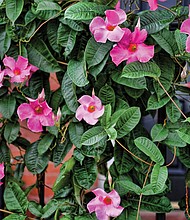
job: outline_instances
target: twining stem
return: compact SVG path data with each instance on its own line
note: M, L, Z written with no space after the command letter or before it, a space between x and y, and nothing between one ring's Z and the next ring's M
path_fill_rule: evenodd
M141 161L142 162L150 166L153 166L152 163L150 163L142 159L134 154L120 143L117 139L116 141L120 146L134 157Z
M176 157L176 147L174 145L174 154L172 159L171 162L166 165L166 167L169 167L174 161Z
M139 218L140 208L143 194L141 192L139 199L138 207L137 211L136 220L140 219ZM153 167L153 162L151 162L147 172L145 178L143 185L143 189L145 187L148 177L149 174L151 170L152 165Z
M1 209L0 208L0 212L3 212L9 214L14 214L14 213L7 210ZM28 217L26 218L30 220L36 220L34 218Z
M189 200L188 202L189 199L188 186L186 183L186 211L188 218L190 218L189 209Z
M174 105L175 105L178 110L182 115L185 119L187 119L186 115L185 115L176 103L169 94L162 84L158 78L157 80L159 84L167 95L170 99Z

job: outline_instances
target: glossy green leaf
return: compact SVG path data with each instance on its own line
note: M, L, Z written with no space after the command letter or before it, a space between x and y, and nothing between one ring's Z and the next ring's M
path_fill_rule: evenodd
M94 38L90 38L86 46L85 53L85 59L87 63L89 68L96 65L101 63L103 61L107 54L109 52L113 45L114 44L108 41L105 43L99 43L94 40Z
M7 16L11 21L13 23L15 22L21 13L24 5L24 1L22 0L6 0L6 14Z
M64 24L68 26L72 29L76 31L83 31L84 29L83 23L79 21L75 21L71 19L69 19L62 17L64 18L60 18L59 21Z
M69 126L69 136L72 143L78 148L80 148L81 147L80 142L83 132L84 134L84 129L82 123L70 123Z
M87 157L89 158L85 158L82 165L78 162L77 161L74 167L74 175L79 185L86 189L89 189L94 183L97 177L97 168L95 160L92 158L91 158Z
M185 51L186 45L187 35L185 33L181 33L179 29L178 29L176 30L175 30L174 34L175 38L178 48L179 52L182 53Z
M46 167L48 165L49 159L47 155L48 154L39 155L38 150L38 145L39 141L35 142L28 148L27 148L25 156L25 163L27 168L31 173L36 174L41 173Z
M47 133L49 134L47 134L39 141L38 146L38 151L39 155L42 155L43 154L48 150L52 143L54 139L54 135Z
M153 142L159 142L165 139L166 139L166 138L168 135L168 129L161 124L156 124L152 127L151 131L151 135Z
M159 167L161 166L157 164L155 164L152 170L151 177L151 184L154 192L158 192L162 190L164 188L166 181L168 177L168 170L166 166Z
M68 75L71 79L73 83L79 87L82 87L88 84L90 82L87 79L87 74L85 68L85 63L82 61L70 60L68 64L67 73Z
M172 12L165 10L157 10L155 11L143 11L138 14L140 17L141 25L141 29L146 29L149 34L152 34L157 32L168 26L175 18L175 16Z
M28 217L26 216L25 216L18 214L11 214L6 217L2 219L6 220L24 220Z
M8 183L5 189L4 195L4 199L6 206L9 211L15 212L19 212L23 214L25 214L26 211L28 207L28 201L26 196L24 192L16 182L8 182Z
M99 92L98 96L102 102L103 105L111 104L113 107L115 104L115 94L114 89L110 86L106 84L106 85L101 88Z
M102 117L101 118L101 125L106 128L108 128L110 124L111 112L111 106L112 105L108 104L104 106L104 113Z
M152 94L148 100L147 109L148 110L155 110L160 108L166 105L170 100L171 99L167 96L162 97L160 100L158 100L156 95L154 93L153 96Z
M81 145L92 145L98 142L107 136L107 135L104 129L100 126L95 126L97 127L93 127L88 130L82 135L81 140Z
M174 102L169 101L171 102L167 103L166 108L166 112L167 116L172 123L176 123L181 116L181 114L179 110L177 108L173 103ZM173 99L179 108L180 110L181 106L179 100L176 98Z
M152 160L160 165L163 165L164 163L164 158L158 147L151 141L148 138L144 137L139 137L134 140L135 145L144 153L152 159L150 160Z
M190 144L190 129L188 128L179 128L181 129L177 130L177 133L182 140L187 143Z
M153 187L151 183L148 184L144 186L146 187L143 187L142 192L143 195L148 196L157 195L164 192L166 189L167 191L167 187L165 184L162 189L161 187L159 190L155 191L154 192Z
M30 201L29 204L28 208L31 213L37 217L41 217L42 215L42 209L41 204L40 206L37 202L33 201Z
M137 107L131 107L124 111L123 112L119 117L116 123L116 124L115 128L118 134L118 138L120 138L126 135L135 128L135 127L139 122L141 117L141 113L139 108Z
M10 119L13 114L15 110L16 105L16 101L15 97L11 95L7 95L0 99L0 112L3 116L5 118Z
M115 128L111 127L106 129L105 130L109 138L109 140L116 140L117 136L117 132Z
M42 210L43 214L41 217L42 219L50 217L56 210L58 208L59 204L57 200L55 199L51 199L43 208Z
M0 57L2 60L4 56L10 47L11 43L11 39L10 37L6 32L6 28L3 26L1 26L0 29L0 49L1 47L0 53Z
M121 76L121 77L132 78L138 78L142 77L147 76L155 78L158 78L160 76L161 72L160 68L155 63L151 62L143 63L137 62L133 62L131 63L126 65L123 70Z
M61 9L61 8L57 3L48 1L41 1L37 6L36 12L37 11L43 10L41 11L46 10L55 10L60 11Z
M70 78L66 72L63 78L61 88L62 94L69 109L70 110L75 113L77 108L78 108L78 106L76 94L76 87Z
M2 141L1 143L0 141L0 147L1 145L0 150L0 163L4 163L2 162L7 163L9 164L11 159L10 156L10 150L6 143L4 142L6 141Z
M15 140L16 140L17 137L20 130L20 126L19 123L9 123L11 122L7 123L5 127L4 134L5 139L9 144L13 142Z
M145 91L143 90L145 89L136 89L129 87L124 87L125 92L131 97L135 99L137 99L141 97Z
M57 62L49 50L46 44L41 39L37 39L29 43L28 52L28 56L30 63L31 63L36 66L41 70L45 72L51 73L56 72L61 70Z
M99 15L103 15L107 7L103 5L98 5L94 3L88 2L80 2L78 3L71 5L73 6L68 7L66 11L65 12L65 18L71 19L74 20L88 20L92 19L99 14Z
M187 145L185 141L181 139L179 135L179 132L179 131L175 132L169 132L168 136L167 137L163 142L165 144L171 146L181 147L185 147ZM180 134L181 135L183 136L184 135L183 131L182 134Z

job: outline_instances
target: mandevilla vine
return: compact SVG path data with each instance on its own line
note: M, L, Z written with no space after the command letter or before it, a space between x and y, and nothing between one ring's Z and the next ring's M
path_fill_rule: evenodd
M18 219L44 219L81 220L97 219L140 220L140 210L166 213L172 211L171 203L167 196L171 189L168 168L177 157L187 169L185 194L180 203L180 208L185 211L185 216L190 219L188 188L189 184L190 152L189 147L190 143L189 108L184 111L180 102L189 103L189 68L190 56L189 7L177 4L170 8L162 7L158 1L147 0L150 10L139 12L138 1L131 1L126 10L120 9L120 2L112 0L0 0L0 125L0 186L3 193L4 206L0 210L5 220ZM60 171L51 189L53 196L44 206L39 202L30 200L30 191L34 188L40 189L40 184L46 187L46 183L39 181L39 176L44 176L50 160L56 168L60 164ZM24 189L23 177L25 168L38 177L36 184ZM28 131L39 134L39 139L31 143L21 130L24 122ZM162 152L167 149L173 153L173 158L168 164ZM58 88L51 90L51 74L56 74ZM106 178L103 188L95 183L100 173ZM66 155L73 148L72 156L65 161ZM147 116L153 120L147 129ZM12 153L14 149L18 149L17 156ZM157 117L162 111L162 119Z

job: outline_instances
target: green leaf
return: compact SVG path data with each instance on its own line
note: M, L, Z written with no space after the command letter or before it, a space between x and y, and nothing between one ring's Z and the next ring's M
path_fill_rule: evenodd
M6 0L6 14L7 16L11 21L13 23L15 22L21 13L24 5L24 1L22 0Z
M161 72L160 68L155 63L151 62L143 63L137 62L133 62L131 63L126 65L123 70L121 76L121 77L132 78L138 78L142 77L147 76L155 78L158 78L160 76Z
M83 132L84 134L84 129L82 123L70 123L69 126L69 136L72 143L78 148L80 148L81 147L80 142Z
M97 177L97 165L94 159L92 158L86 158L83 160L83 164L81 166L79 162L76 162L76 163L73 170L74 170L74 175L79 185L86 189L89 189L94 183Z
M106 129L105 130L109 138L109 140L115 140L117 137L117 130L116 132L115 128L111 127Z
M6 206L9 211L16 212L20 213L25 214L26 211L28 207L28 202L27 198L25 194L20 187L16 182L8 182L8 183L5 189L4 195L4 199Z
M184 147L186 146L186 142L181 139L179 135L179 132L179 131L175 132L169 132L168 136L167 137L162 143L165 144L169 146ZM182 134L180 134L182 137L184 135L183 131Z
M173 56L178 53L178 49L177 44L175 40L174 33L166 29L164 29L162 30L157 33L151 35L162 48L163 49L168 53L171 55L169 56Z
M48 10L55 10L60 11L61 9L61 8L57 3L48 1L43 1L39 2L39 3L37 7L36 11L40 11L43 10L41 11Z
M3 58L10 47L11 43L11 39L9 35L6 33L6 29L5 26L1 26L0 29L0 49L1 47L0 54L0 59L4 59Z
M41 70L45 72L51 73L60 71L61 69L53 56L46 45L42 40L38 38L30 43L29 42L28 52L28 56L30 63L36 66Z
M111 112L111 105L109 104L107 105L105 105L104 108L104 112L103 117L102 115L100 122L101 120L101 124L104 128L108 128L110 124Z
M152 160L160 165L163 165L164 163L164 158L159 149L154 143L147 138L145 137L139 137L134 140L135 145L144 153L152 159L150 160Z
M182 139L180 140L182 140L187 143L190 144L190 129L188 128L181 128L178 130L177 131L178 136Z
M16 99L11 95L7 95L0 99L0 112L3 116L5 118L10 119L13 114L15 110L16 104Z
M94 38L90 38L86 46L85 53L85 59L87 63L89 68L96 65L101 63L103 61L107 54L109 52L113 45L114 44L108 41L105 43L99 43L94 40Z
M1 145L0 150L0 163L5 163L9 164L11 159L10 156L10 150L6 143L3 141L1 142L0 143L0 147Z
M98 96L102 102L103 105L111 104L113 107L115 104L115 94L114 89L110 86L106 84L106 85L101 88L99 92Z
M168 135L168 129L161 124L156 124L152 127L151 131L151 135L153 142L159 142L165 139L166 139L166 138Z
M42 219L50 217L56 210L57 209L59 204L57 200L56 199L52 199L43 207L42 212L44 213L41 217Z
M138 14L140 18L141 24L141 29L146 29L149 34L152 34L157 32L161 30L166 27L168 27L171 22L175 19L175 15L171 12L167 10L157 10L155 11L145 11L141 12Z
M5 139L9 144L13 142L15 140L16 140L17 137L20 130L20 126L19 123L15 122L16 123L9 123L11 122L7 123L5 127L4 134Z
M98 142L107 136L107 135L104 129L100 126L95 126L97 127L93 127L85 132L82 136L81 139L81 145L92 145Z
M18 214L11 214L6 217L2 219L6 220L24 220L28 217L26 216L25 216Z
M65 18L71 19L74 20L88 20L92 19L99 14L99 15L103 15L107 7L103 5L98 5L94 3L88 2L81 2L74 4L67 8L67 10L65 12Z
M184 53L186 46L187 35L185 33L181 33L179 29L178 29L176 30L175 30L174 34L175 38L178 48L178 49L181 54Z
M27 148L24 160L27 168L31 173L36 174L41 173L46 167L48 165L49 159L47 154L39 155L38 152L38 145L39 141L36 141L38 142L34 142L29 148Z
M70 110L75 113L78 107L77 99L76 94L76 87L66 72L63 78L61 88L62 94L69 109Z
M155 110L160 108L166 105L170 100L171 99L167 96L162 97L160 100L158 100L156 95L154 93L153 96L152 94L148 100L147 109L145 110Z
M39 155L42 155L43 154L48 150L52 143L54 139L54 135L47 133L49 134L47 134L39 141L38 146L38 151Z
M87 76L85 68L85 63L82 61L70 60L68 64L67 73L68 75L71 79L73 83L79 87L82 87L88 84L90 82L87 80Z
M176 123L181 116L181 114L179 110L177 108L173 103L174 102L169 101L171 102L167 103L166 108L166 112L167 116L172 123ZM180 110L181 106L179 100L176 98L173 99L179 108Z
M136 107L131 107L121 113L116 124L115 128L118 134L118 138L124 137L126 135L135 128L135 126L139 123L141 116L140 108Z
M115 182L115 188L117 192L118 192L120 196L126 195L127 193L132 192L137 193L135 194L140 195L141 191L141 188L137 185L131 181L126 179L124 180L119 180Z
M83 23L79 21L75 21L70 19L67 19L63 17L64 18L60 18L59 21L64 24L68 26L72 29L76 31L83 31L84 29Z
M30 201L29 204L28 208L31 213L37 217L41 217L42 215L42 209L41 204L40 206L37 202L33 201Z
M134 99L138 99L139 98L143 95L144 91L144 89L136 89L128 87L124 87L125 92L131 97Z
M166 166L159 167L161 166L157 164L155 164L152 170L151 177L151 184L154 192L158 192L162 190L164 188L166 181L168 177L168 170Z

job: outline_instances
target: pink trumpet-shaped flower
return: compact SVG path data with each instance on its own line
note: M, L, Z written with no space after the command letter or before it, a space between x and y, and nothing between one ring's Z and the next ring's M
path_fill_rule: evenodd
M24 57L20 56L19 55L17 61L14 60L14 58L6 56L3 60L4 66L6 67L5 70L6 75L10 76L11 78L10 82L11 80L12 84L13 82L20 83L24 82L26 79L30 78L31 74L36 71L38 70L38 68L28 63L28 59Z
M118 44L113 47L113 48L110 52L110 56L112 57L112 61L118 66L122 61L127 60L127 64L131 63L132 62L139 61L144 63L149 61L154 55L154 46L149 46L145 44L144 43L147 37L147 32L144 28L142 31L139 27L135 27L135 28L134 32L131 32L128 28L124 28L125 32L124 36Z
M158 0L147 0L148 3L150 7L150 10L154 10L153 11L157 9L158 7ZM165 2L167 0L160 0L161 2Z
M17 113L20 119L23 120L28 118L27 125L30 130L34 132L39 132L43 131L42 126L53 126L54 124L52 108L50 108L45 100L45 99L44 88L41 93L39 95L37 99L26 98L29 100L29 105L28 103L24 103L19 106L17 110Z
M1 65L0 68L0 88L4 85L2 84L4 79L5 73L5 71L3 70L1 70Z
M88 124L92 125L96 124L98 122L98 118L102 116L104 112L104 107L101 102L101 101L98 97L93 94L92 93L92 97L88 95L84 95L77 101L81 104L78 108L76 112L76 117L80 122L83 118Z
M181 26L180 31L183 33L188 34L188 36L186 42L186 50L189 54L190 52L190 4L189 7L189 18L183 21Z
M90 213L95 212L98 220L109 220L109 217L116 217L120 215L124 208L119 205L121 200L119 194L114 190L113 190L109 193L107 193L103 190L99 188L96 189L92 191L96 196L95 198L90 201L87 205L87 208Z
M119 8L120 4L118 3L115 8L117 9L113 10L106 10L105 13L106 17L105 20L99 16L94 18L91 22L89 27L94 37L97 42L105 43L107 40L107 39L113 42L119 42L123 36L124 34L124 32L118 25L122 23L126 20L126 14L123 10Z
M0 165L0 180L4 178L5 174L4 176L4 164L2 162ZM2 183L4 182L0 182L0 185L4 184Z

